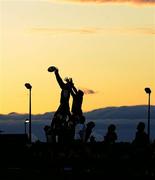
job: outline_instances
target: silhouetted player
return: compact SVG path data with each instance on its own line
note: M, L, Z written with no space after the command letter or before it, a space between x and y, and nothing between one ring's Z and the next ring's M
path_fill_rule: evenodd
M70 116L69 100L72 86L73 86L73 83L71 78L67 78L65 79L66 83L65 84L59 74L59 72L57 68L53 66L52 66L48 68L49 73L50 72L54 72L55 74L56 79L61 89L61 93L60 104L57 110L54 115L54 117L51 124L51 128L54 129L55 133L53 134L57 134L60 138L60 136L63 137L63 134L64 126L66 122L67 118L71 117Z
M77 92L77 90L74 85L72 88L71 94L73 98L73 100L71 112L75 115L76 115L82 116L83 112L82 114L82 109L83 95L84 95L83 91L79 90Z

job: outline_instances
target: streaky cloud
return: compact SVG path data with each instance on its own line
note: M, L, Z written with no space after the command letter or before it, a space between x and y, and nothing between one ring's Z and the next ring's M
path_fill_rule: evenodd
M59 34L64 33L62 34L71 33L76 33L85 34L89 34L96 33L97 31L97 29L95 28L56 28L40 27L34 27L36 28L32 28L31 31L32 32L39 32L48 33L57 34L61 33Z
M155 0L63 0L66 1L74 2L87 3L99 3L97 4L102 3L100 4L107 3L129 3L132 4L130 3L135 4L139 5L137 4L141 5L139 4L148 5L155 5Z
M155 33L155 28L153 27L137 27L131 28L127 27L123 27L121 28L113 28L110 30L109 28L109 32L110 31L114 33L126 34L130 34L135 35L133 34L138 35L143 34L150 35L154 35Z
M140 33L153 35L155 34L155 28L135 28L135 33L138 32L136 33L142 32Z
M105 28L99 27L101 28L96 27L78 28L59 28L41 27L35 27L30 29L30 32L35 33L45 33L50 35L59 34L57 35L66 34L79 34L83 35L92 34L104 35L111 34L109 35L124 34L129 34L141 35L139 34L154 35L155 33L155 28L153 27L134 27L136 28L123 27Z

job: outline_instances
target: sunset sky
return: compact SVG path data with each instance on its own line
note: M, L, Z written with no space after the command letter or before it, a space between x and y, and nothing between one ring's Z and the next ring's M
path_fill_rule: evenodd
M87 111L108 106L136 105L143 104L147 104L147 96L144 91L145 86L152 88L151 101L151 105L155 104L155 0L116 0L80 0L0 0L0 114L4 114L12 112L28 113L28 99L29 95L28 90L23 86L27 82L32 83L32 113L34 114L47 112L56 110L59 104L60 96L60 89L56 81L54 74L47 72L47 68L52 65L58 67L62 78L68 77L72 77L77 88L83 89L87 92L84 97L83 110Z

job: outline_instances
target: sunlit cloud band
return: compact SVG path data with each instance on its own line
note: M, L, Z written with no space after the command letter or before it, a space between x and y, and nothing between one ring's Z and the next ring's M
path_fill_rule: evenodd
M107 3L128 3L137 4L141 5L139 4L148 5L155 5L155 0L53 0L56 2L65 2L63 1L70 2L85 3L99 3L97 4L102 3L100 4Z

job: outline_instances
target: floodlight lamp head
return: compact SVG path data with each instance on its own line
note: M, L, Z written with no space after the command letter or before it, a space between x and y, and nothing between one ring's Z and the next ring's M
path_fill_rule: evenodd
M148 95L149 94L151 93L151 89L147 87L146 86L145 91Z
M32 88L31 84L27 83L25 83L25 86L27 89L31 89Z

